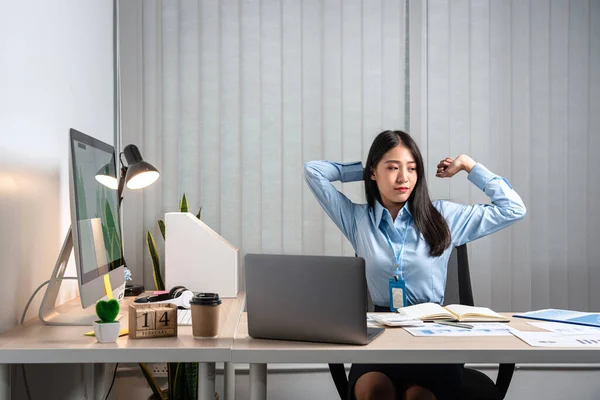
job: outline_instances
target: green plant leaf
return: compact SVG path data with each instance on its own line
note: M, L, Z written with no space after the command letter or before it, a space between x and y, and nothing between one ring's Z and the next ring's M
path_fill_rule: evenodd
M185 375L187 383L187 389L188 394L192 400L197 400L198 384L198 363L186 363L186 373Z
M202 205L199 209L198 214L195 216L199 219L201 219L202 213Z
M188 202L185 193L184 193L180 203L180 212L189 212Z
M169 363L168 370L169 368L169 399L178 400L196 400L197 396L193 397L190 396L186 378L188 373L187 370L187 363Z
M164 290L164 282L162 278L161 270L160 265L160 260L155 241L150 231L148 231L146 236L146 240L149 252L152 260L153 268L153 274L156 290Z
M180 378L183 374L181 374L183 368L183 364L178 362L175 366L175 371L172 383L170 386L173 400L174 399L180 399L180 394L179 396L178 389L180 390L181 385Z
M173 384L176 372L177 366L178 363L174 363L170 362L172 363L167 363L168 387L168 396L169 400L174 398L173 388Z
M165 224L163 220L159 220L158 222L159 228L163 238L163 241L165 238Z
M141 370L149 385L155 397L162 400L167 400L165 396L164 396L160 387L154 379L150 371L145 363L139 363Z

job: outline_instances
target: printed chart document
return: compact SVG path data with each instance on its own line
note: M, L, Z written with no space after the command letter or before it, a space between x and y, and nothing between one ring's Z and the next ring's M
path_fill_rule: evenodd
M431 324L425 324L423 327L403 328L413 336L422 337L458 336L510 336L515 329L500 323L483 323L474 325L472 329L449 326L440 324L433 323Z
M415 305L401 308L396 311L401 315L425 321L449 321L472 322L509 322L509 319L495 312L488 308L469 306L454 304L443 307L435 303L423 303Z
M572 347L595 348L600 348L600 333L594 334L587 334L567 335L554 332L532 332L518 331L514 330L512 334L526 343L533 347Z

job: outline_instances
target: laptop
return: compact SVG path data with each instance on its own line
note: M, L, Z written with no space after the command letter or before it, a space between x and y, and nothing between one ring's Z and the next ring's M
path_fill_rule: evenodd
M257 254L247 254L245 258L246 292L249 336L256 338L365 345L383 332L384 328L367 328L367 290L364 259L359 257Z

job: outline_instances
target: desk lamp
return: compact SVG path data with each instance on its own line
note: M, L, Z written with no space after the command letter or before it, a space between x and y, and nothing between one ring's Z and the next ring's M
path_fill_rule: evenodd
M113 160L103 167L96 173L95 177L98 182L112 189L117 191L119 210L123 199L122 192L125 185L130 189L135 190L144 188L151 185L159 178L160 174L156 168L148 162L144 161L140 151L137 146L129 143L120 154L119 159L121 164L120 175L120 180L116 178L115 164ZM143 291L143 287L139 285L135 285L135 291L133 285L126 284L126 293L131 290L131 295L135 295ZM124 155L127 162L127 166L123 163L122 156ZM126 276L130 274L127 268L126 269Z
M137 146L129 144L124 149L119 158L121 164L120 179L117 180L113 161L101 168L97 173L95 177L98 182L112 189L118 190L119 208L123 198L122 193L125 183L129 189L141 189L152 184L158 179L160 175L157 169L152 165L144 160ZM124 165L122 157L124 155L128 165Z

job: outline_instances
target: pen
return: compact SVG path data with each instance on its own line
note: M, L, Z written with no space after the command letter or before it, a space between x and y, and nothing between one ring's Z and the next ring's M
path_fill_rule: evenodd
M439 324L445 325L462 328L468 329L472 329L473 327L473 325L466 324L462 323L453 322L445 321L438 321Z

